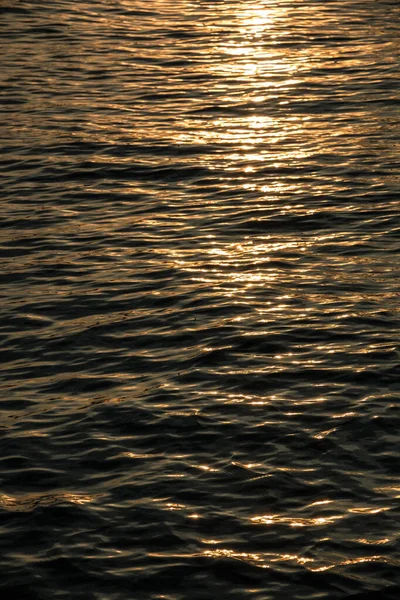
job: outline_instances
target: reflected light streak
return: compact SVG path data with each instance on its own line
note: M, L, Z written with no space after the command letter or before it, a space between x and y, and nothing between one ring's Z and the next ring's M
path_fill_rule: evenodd
M400 486L381 486L374 488L375 493L384 494L393 498L400 498Z
M369 539L361 538L356 540L359 543L361 543L365 545L384 545L391 542L392 541L388 538L379 539L375 540L376 539Z
M345 515L336 515L328 517L302 518L285 517L278 514L273 515L266 515L254 517L250 519L253 523L266 525L285 524L291 527L310 527L323 526L345 518Z
M346 566L366 563L378 561L383 562L387 562L387 559L383 556L378 555L374 556L361 557L352 559L336 563L315 568L311 568L310 570L316 572L324 572L340 566Z
M93 496L86 494L80 494L64 492L56 492L52 494L40 494L36 493L28 494L21 494L16 496L12 496L4 494L0 494L0 507L6 510L17 512L30 512L37 506L52 506L60 503L67 502L80 505L87 504L92 502L100 495Z
M238 552L234 550L223 548L211 550L205 550L203 553L204 556L212 558L230 558L250 563L265 569L270 567L270 563L285 562L292 561L298 564L304 564L313 562L313 558L308 558L293 554L285 553L287 554L259 553ZM205 543L210 543L210 541L205 541Z

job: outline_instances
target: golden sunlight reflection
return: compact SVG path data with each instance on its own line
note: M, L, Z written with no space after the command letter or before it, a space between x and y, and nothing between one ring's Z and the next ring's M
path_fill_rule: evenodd
M390 538L374 539L360 538L356 540L357 542L366 545L384 545L391 542Z
M219 470L219 469L212 467L208 465L194 465L194 467L207 472L218 472Z
M388 511L390 510L390 506L385 506L377 507L373 506L355 507L341 506L342 511L339 514L337 511L339 507L337 502L329 499L325 499L311 503L305 508L309 509L315 507L321 508L326 507L330 509L330 512L335 514L322 514L304 517L296 515L284 515L277 513L261 515L249 518L251 522L257 525L271 526L280 525L284 525L295 528L310 527L318 527L330 525L336 522L347 518L353 514L366 515L373 515ZM361 543L368 544L378 543L379 542L366 540L364 537ZM389 540L383 539L380 543L385 543Z
M226 170L241 168L244 175L253 173L256 165L270 159L271 150L276 152L276 165L288 160L295 161L311 154L307 144L300 141L306 136L308 117L290 114L265 114L264 105L269 102L279 105L285 105L287 92L303 82L296 74L304 68L304 60L278 43L285 30L283 26L288 18L288 7L277 2L272 6L264 2L240 3L235 12L234 26L230 35L215 35L215 54L219 60L204 61L198 68L200 72L219 82L217 90L220 104L228 109L229 115L218 114L207 120L200 118L195 124L192 119L178 132L176 141L181 144L196 142L206 144L217 142L232 146L234 152L223 155ZM217 21L203 25L214 35L220 26ZM232 113L229 109L235 110L236 105L247 105L249 110L242 114ZM244 189L256 189L259 185L243 182ZM220 10L223 24L224 5L216 7L217 15ZM259 42L269 40L268 44Z
M340 566L345 566L361 564L373 562L378 561L382 562L386 562L386 557L378 555L372 556L365 556L351 559L342 561L335 563L314 568L311 568L312 571L319 572L324 572Z
M235 57L235 61L211 65L211 67L221 74L220 68L224 69L223 74L228 75L233 74L245 77L249 75L260 74L266 69L270 72L294 72L296 69L289 53L282 58L282 52L276 52L273 41L277 39L282 32L280 25L287 16L288 9L287 5L277 3L272 6L262 2L251 2L249 3L241 3L238 7L236 13L236 26L234 30L234 34L228 37L224 36L219 36L218 50L222 55ZM260 43L260 39L269 39L272 43L267 46Z
M284 524L293 527L312 527L328 525L344 518L343 514L326 517L301 518L297 517L288 517L277 514L271 514L251 518L251 522L259 524L268 525Z
M380 555L366 556L361 556L345 560L336 560L333 556L329 562L320 559L293 553L251 552L240 552L233 549L223 548L211 548L203 551L203 556L215 559L224 558L229 558L245 562L264 569L270 568L274 563L294 563L300 565L304 565L309 571L318 572L322 572L343 566L361 564L379 561L385 562L386 558ZM368 540L361 539L356 541L363 544L378 544L383 545L390 541L386 539L378 540L373 542ZM208 545L216 545L220 543L216 540L208 540L206 539L201 542Z
M377 514L391 510L391 509L390 505L386 507L361 507L349 508L349 512L352 513L368 514L370 515Z
M396 486L390 485L392 486L379 486L374 489L375 492L380 494L384 494L390 497L395 498L400 498L400 486Z
M228 558L244 562L263 569L267 569L278 563L284 563L302 565L308 570L314 572L324 572L338 567L368 563L377 561L382 562L387 562L387 557L380 555L370 555L347 559L341 559L332 555L329 560L326 560L289 552L245 552L236 550L232 548L220 547L218 548L214 547L224 542L214 539L202 539L199 541L208 546L215 546L211 548L204 549L201 553L203 557L214 559ZM385 539L372 541L362 539L357 541L363 544L378 544L383 545L390 541ZM171 558L171 553L159 552L151 552L148 556L159 557L166 557ZM173 554L177 558L193 557L194 555L190 553L186 553Z
M169 502L169 503L166 504L166 509L171 511L175 511L185 509L186 507L186 506L182 504Z
M81 505L93 502L93 500L100 495L93 496L86 494L63 492L56 492L49 494L40 494L36 493L26 494L21 494L14 496L4 494L0 494L0 507L6 510L16 512L29 512L38 506L50 506L65 502Z
M203 247L204 258L208 258L207 265L200 263L197 258L193 260L190 254L180 249L175 250L172 257L174 266L191 274L193 280L202 283L212 283L218 277L220 288L230 287L224 290L224 294L228 297L239 295L247 296L254 289L261 288L281 277L283 272L273 264L274 253L291 252L297 252L300 256L306 249L308 244L301 239L292 239L285 242L276 240L270 236L263 236L263 239L256 240L244 239L240 241L222 245L220 241L210 239L208 247ZM279 305L270 305L269 301L262 306L258 306L257 310L260 314L275 311L282 311L286 308L285 300L289 300L290 296L282 297L283 302ZM302 277L303 269L298 266L297 271L298 277Z
M298 564L304 564L313 562L313 558L302 557L296 554L290 554L256 553L238 552L231 549L220 548L216 549L212 549L203 551L204 556L212 558L230 558L255 564L256 566L267 569L271 563L292 561ZM203 541L209 544L211 541Z
M263 563L264 561L262 555L254 553L236 552L234 550L224 549L217 549L213 550L205 550L203 554L207 557L216 558L224 557L228 558L232 558L245 561L249 561L259 563ZM259 565L265 568L267 568L266 565Z

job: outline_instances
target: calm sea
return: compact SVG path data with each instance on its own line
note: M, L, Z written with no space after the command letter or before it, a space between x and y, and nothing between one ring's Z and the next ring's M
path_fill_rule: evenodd
M0 600L323 600L400 598L400 449L400 3L396 0L34 0L0 0L1 337L0 342Z

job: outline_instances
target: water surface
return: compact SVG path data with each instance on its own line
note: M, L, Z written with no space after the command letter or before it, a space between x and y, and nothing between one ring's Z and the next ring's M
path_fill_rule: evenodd
M99 0L20 2L1 1L0 117L2 197L1 256L0 553L2 598L128 600L280 600L366 598L399 598L400 582L398 536L399 508L399 301L400 5L392 1L279 1Z

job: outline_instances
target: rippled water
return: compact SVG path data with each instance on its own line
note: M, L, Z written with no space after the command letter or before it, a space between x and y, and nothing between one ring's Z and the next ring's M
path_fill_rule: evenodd
M266 600L368 598L400 598L399 512L400 363L399 359L400 197L400 4L396 1L264 1L138 0L1 1L0 135L2 140L1 313L0 593L2 599L206 600Z

